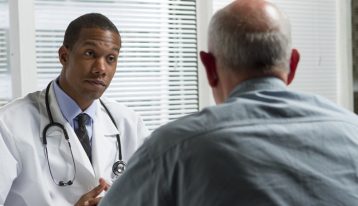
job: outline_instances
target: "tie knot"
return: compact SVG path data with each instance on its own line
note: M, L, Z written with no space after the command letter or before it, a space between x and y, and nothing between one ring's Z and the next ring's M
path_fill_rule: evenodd
M81 114L77 115L76 120L77 118L78 123L80 126L85 125L86 125L86 124L89 120L90 119L89 115L88 115L85 113L79 113Z

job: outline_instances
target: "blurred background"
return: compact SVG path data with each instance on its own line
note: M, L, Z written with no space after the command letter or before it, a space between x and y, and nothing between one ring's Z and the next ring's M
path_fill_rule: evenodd
M116 74L109 89L105 92L105 96L125 104L139 113L148 127L152 130L167 122L214 104L210 89L207 85L202 66L198 58L198 52L206 49L207 26L211 16L217 10L231 2L231 0L37 0L0 0L0 105L4 105L15 98L25 95L29 92L43 89L47 83L58 76L61 69L57 53L58 49L62 44L65 29L70 21L85 13L98 12L107 16L117 25L122 37L122 46ZM295 90L317 93L326 97L350 110L358 112L358 6L357 0L271 0L289 15L292 24L293 46L301 52L301 59L295 81L290 87Z

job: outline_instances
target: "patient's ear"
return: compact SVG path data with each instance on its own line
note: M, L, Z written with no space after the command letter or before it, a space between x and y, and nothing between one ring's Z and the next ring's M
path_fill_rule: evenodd
M295 76L296 70L300 59L300 55L297 49L292 49L290 60L290 71L288 75L287 81L287 85L291 84L291 83L293 80Z
M203 64L204 65L208 81L210 86L213 87L217 86L218 82L218 77L216 65L215 58L211 53L207 53L202 51L200 53L200 57Z

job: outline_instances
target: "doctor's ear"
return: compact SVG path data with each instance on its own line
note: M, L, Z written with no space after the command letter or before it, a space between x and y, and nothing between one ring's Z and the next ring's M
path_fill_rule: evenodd
M60 61L62 65L66 64L68 55L68 50L65 46L61 46L58 51L59 58L59 62Z

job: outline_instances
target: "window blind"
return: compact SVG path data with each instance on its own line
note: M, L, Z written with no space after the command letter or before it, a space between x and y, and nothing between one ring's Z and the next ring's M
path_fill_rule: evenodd
M358 1L353 1L351 2L352 8L352 34L353 54L353 69L354 87L354 110L358 115Z
M48 82L57 77L60 72L61 68L57 55L57 50L61 46L65 29L70 21L85 13L96 12L104 14L116 24L122 36L122 45L116 74L109 88L105 93L106 97L113 99L130 107L140 114L147 126L152 130L163 124L187 114L198 111L198 87L196 27L196 0L113 0L109 1L73 0L35 0L36 32L36 45L38 76L38 86L41 90Z
M1 0L0 3L0 105L3 105L10 101L11 97L11 81L9 64L9 60L8 53L9 53L8 44L9 39L8 37L9 19L8 8L8 4L7 0Z
M319 94L336 102L338 101L338 85L337 80L338 72L336 60L336 15L336 0L289 0L270 0L284 11L290 18L292 30L292 45L300 51L301 55L301 59L296 73L296 77L290 87L292 89ZM233 1L231 0L213 0L213 12Z

